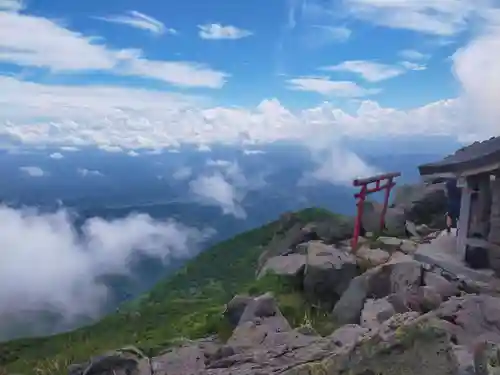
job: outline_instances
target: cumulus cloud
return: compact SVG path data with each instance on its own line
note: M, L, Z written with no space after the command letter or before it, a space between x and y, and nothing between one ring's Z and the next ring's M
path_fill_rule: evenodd
M212 206L220 207L223 213L232 215L240 219L246 219L246 213L241 203L245 195L234 187L221 172L214 172L210 174L200 176L190 182L190 192L196 197L200 203Z
M419 51L411 49L404 49L406 50L402 50L399 52L399 56L407 60L411 60L416 61L425 60L429 58L429 55L423 53Z
M45 171L39 167L35 166L24 166L19 168L21 172L22 172L32 177L41 177L45 175Z
M347 0L342 3L345 10L349 15L374 24L391 28L410 30L431 35L444 36L452 36L464 30L475 17L485 17L494 2L487 0L471 0L451 1L435 0L421 1L417 0L401 1L355 0ZM312 0L316 4L321 4L319 0ZM479 18L478 22L483 21Z
M192 174L192 169L189 167L183 167L178 169L173 173L172 177L176 180L182 181L190 178Z
M335 97L361 97L379 93L381 89L368 89L360 86L354 82L346 81L335 81L325 77L303 77L299 78L295 78L287 80L289 90L304 91L315 92L326 96Z
M260 189L266 185L266 182L263 175L250 176L249 178L245 175L236 161L223 160L219 159L215 160L209 159L206 164L208 169L205 173L190 181L190 191L197 201L203 204L220 207L223 213L232 215L240 219L246 219L246 213L243 207L243 201L248 192Z
M202 39L213 40L231 39L232 40L244 38L253 35L251 31L243 29L230 25L225 26L220 24L206 24L198 26L199 30L199 35Z
M344 149L340 144L321 150L312 151L313 159L316 163L316 168L311 172L305 172L298 185L310 185L317 181L328 182L337 185L341 185L352 186L352 181L357 178L369 177L381 173L381 171L365 162L357 155L351 151Z
M53 153L48 156L53 159L60 160L58 159L63 159L64 157L61 153L57 152Z
M324 70L335 72L347 72L359 75L364 79L370 82L377 82L396 77L403 74L406 70L404 68L397 66L370 61L353 60L351 61L345 61L339 64L321 68Z
M81 235L76 232L68 211L62 210L55 213L43 214L31 209L17 210L0 205L0 246L2 250L2 261L0 265L0 284L8 287L0 288L0 334L8 328L9 321L3 318L31 311L42 310L62 314L66 320L70 321L79 315L94 316L99 313L107 296L107 288L99 281L103 276L111 274L126 276L130 274L130 264L137 255L153 257L166 264L175 259L190 257L199 250L199 246L211 232L200 231L183 225L173 220L157 221L144 214L131 215L125 218L108 221L98 218L88 219L83 226Z
M123 24L135 28L144 30L149 32L155 35L161 35L166 33L174 35L177 34L177 30L170 28L166 28L164 24L160 21L152 17L138 11L132 10L123 15L112 15L104 17L94 17L97 19L112 23Z
M91 170L84 168L79 168L78 170L77 168L77 173L82 177L103 176L103 175L100 171L96 170Z
M43 17L20 13L12 7L7 11L0 11L0 62L26 67L46 68L54 72L75 73L93 71L102 71L119 75L143 77L163 81L177 86L188 87L200 87L219 88L223 86L228 75L223 72L217 71L200 63L174 61L150 60L145 57L142 50L133 48L119 50L108 47L100 37L86 35L72 30L58 22Z

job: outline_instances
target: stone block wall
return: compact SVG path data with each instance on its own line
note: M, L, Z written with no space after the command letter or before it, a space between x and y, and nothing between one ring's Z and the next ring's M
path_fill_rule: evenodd
M491 199L490 222L490 228L488 236L488 242L496 245L500 245L500 176L495 180L491 182ZM500 276L500 251L492 249L489 249L489 255L491 268L495 271L496 274Z

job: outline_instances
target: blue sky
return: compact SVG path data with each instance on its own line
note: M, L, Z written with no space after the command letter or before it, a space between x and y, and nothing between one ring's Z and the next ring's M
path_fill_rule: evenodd
M0 0L0 79L7 95L0 97L0 110L4 123L0 133L7 139L29 144L90 145L136 148L173 147L180 143L246 142L255 143L305 137L319 132L331 140L345 134L366 138L380 135L447 134L466 139L497 134L499 129L490 120L496 116L493 94L499 91L497 60L491 51L498 50L500 25L496 0L301 0L209 1L193 0L161 2L146 0L69 2L58 0Z

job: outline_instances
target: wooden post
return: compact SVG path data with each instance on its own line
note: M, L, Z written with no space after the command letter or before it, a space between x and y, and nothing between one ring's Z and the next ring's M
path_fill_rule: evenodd
M469 230L470 218L471 199L472 193L470 182L468 178L464 178L464 181L460 181L462 186L461 197L461 201L460 214L457 227L458 232L457 241L457 250L462 260L465 260L465 256L467 245L467 239Z
M363 206L367 195L373 193L385 190L385 196L383 210L380 220L381 229L383 229L385 221L385 213L386 213L391 189L395 186L394 179L402 174L396 171L395 173L391 173L379 175L364 179L357 179L353 181L353 186L361 188L360 192L355 194L357 209L357 213L355 221L354 230L351 246L354 252L356 249L360 232L361 231L363 211ZM368 188L368 185L374 183L377 185L372 188ZM385 180L387 180L386 184L380 184Z

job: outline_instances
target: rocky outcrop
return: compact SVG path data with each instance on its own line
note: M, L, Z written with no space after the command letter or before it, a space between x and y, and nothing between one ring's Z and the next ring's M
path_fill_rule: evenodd
M409 257L402 254L392 258L386 263L371 269L352 280L348 288L334 307L333 312L334 319L342 324L355 323L359 322L362 310L365 303L368 298L383 298L392 294L403 294L410 290L419 286L423 285L423 269L421 264Z
M357 265L355 257L352 253L336 247L332 245L328 245L315 241L311 241L308 247L306 265L304 275L303 286L306 299L312 302L317 301L328 304L332 307L348 287L350 282L358 273Z
M445 228L445 214L447 209L446 204L446 193L445 184L433 184L429 185L423 184L416 184L412 185L404 185L396 187L392 206L404 210L406 215L406 219L418 224L426 224L431 227L440 229Z

